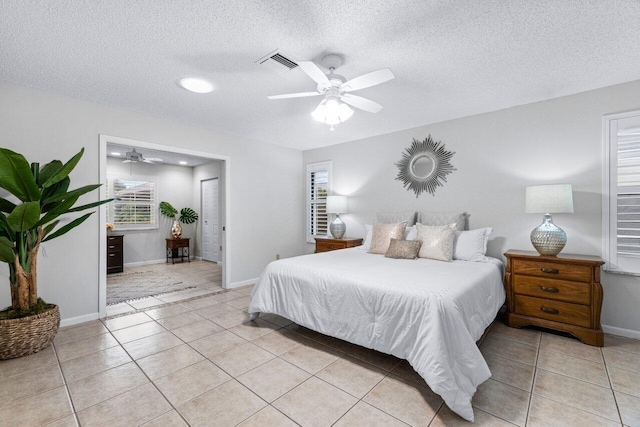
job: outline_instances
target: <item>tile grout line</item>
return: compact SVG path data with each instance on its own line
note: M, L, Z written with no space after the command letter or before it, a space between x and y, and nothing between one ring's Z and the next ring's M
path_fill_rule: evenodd
M600 350L602 356L605 369L609 383L610 389L612 393L618 414L618 416L620 420L620 424L624 426L624 423L622 419L622 415L620 409L620 407L618 403L618 399L614 390L610 372L609 367L606 360L603 349L601 347Z
M538 365L541 348L542 342L542 333L540 333L538 341L533 376L531 384L531 388L529 394L529 401L527 406L527 410L525 415L524 426L528 426L527 425L529 421L529 417L531 412L531 406L534 393L535 386L537 378Z
M51 346L55 356L57 364L58 369L62 377L66 393L67 399L71 407L72 413L77 426L81 426L75 407L75 405L71 397L69 388L68 383L63 370L61 366L61 362L59 359L55 345L52 340Z

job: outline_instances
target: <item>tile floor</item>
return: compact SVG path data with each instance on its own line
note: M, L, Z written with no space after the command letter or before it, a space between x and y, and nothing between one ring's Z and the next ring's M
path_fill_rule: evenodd
M0 362L0 426L9 426L271 426L437 426L470 425L449 410L405 361L313 332L273 315L265 315L250 323L245 312L251 287L227 291L61 329L50 347L29 357ZM583 345L577 340L530 329L516 330L495 322L480 347L494 376L481 385L473 400L477 425L506 426L573 426L617 425L640 426L640 341L606 335L604 349Z
M175 264L165 263L152 264L133 267L125 267L124 273L153 272L161 273L168 283L173 279L180 282L180 286L189 286L189 289L164 294L110 305L107 306L107 316L133 312L199 296L222 290L222 267L216 263L198 260L194 260L185 263L181 262Z

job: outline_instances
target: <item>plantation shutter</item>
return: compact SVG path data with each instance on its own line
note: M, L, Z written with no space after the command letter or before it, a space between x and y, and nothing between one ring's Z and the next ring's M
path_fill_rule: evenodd
M321 162L307 165L307 242L314 243L314 237L325 236L328 234L328 216L326 208L326 199L329 192L331 173L331 162Z
M617 132L617 192L616 196L617 204L617 252L618 256L640 257L640 129Z
M107 189L111 197L116 199L109 210L109 221L113 223L116 228L126 229L157 228L157 195L156 180L147 178L143 179L113 177L107 180Z

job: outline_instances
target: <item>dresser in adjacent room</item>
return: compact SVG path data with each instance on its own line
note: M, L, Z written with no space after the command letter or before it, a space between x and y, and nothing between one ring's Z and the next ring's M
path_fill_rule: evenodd
M361 238L348 238L338 239L319 237L315 237L316 244L315 249L315 253L324 252L354 247L362 245L363 239Z
M594 256L561 254L555 257L549 256L541 256L537 252L509 250L505 255L507 262L505 277L505 286L508 307L507 324L513 327L519 327L527 325L535 325L570 333L587 344L603 347L603 333L600 322L603 291L600 281L600 271L603 260Z
M107 274L123 272L124 267L123 256L123 235L107 235Z

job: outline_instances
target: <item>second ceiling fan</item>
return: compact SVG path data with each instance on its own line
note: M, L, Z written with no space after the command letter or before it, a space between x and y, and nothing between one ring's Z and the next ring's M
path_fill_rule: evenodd
M368 112L375 113L379 112L383 106L367 98L351 94L351 92L371 87L389 81L395 77L391 70L387 68L365 74L348 80L343 76L334 72L343 62L342 56L331 54L323 57L320 63L330 71L326 75L313 61L302 61L296 62L303 71L317 83L316 92L305 92L268 96L268 99L283 99L316 96L324 96L323 100L312 114L315 119L331 126L331 130L338 124L350 118L354 111L348 105Z

